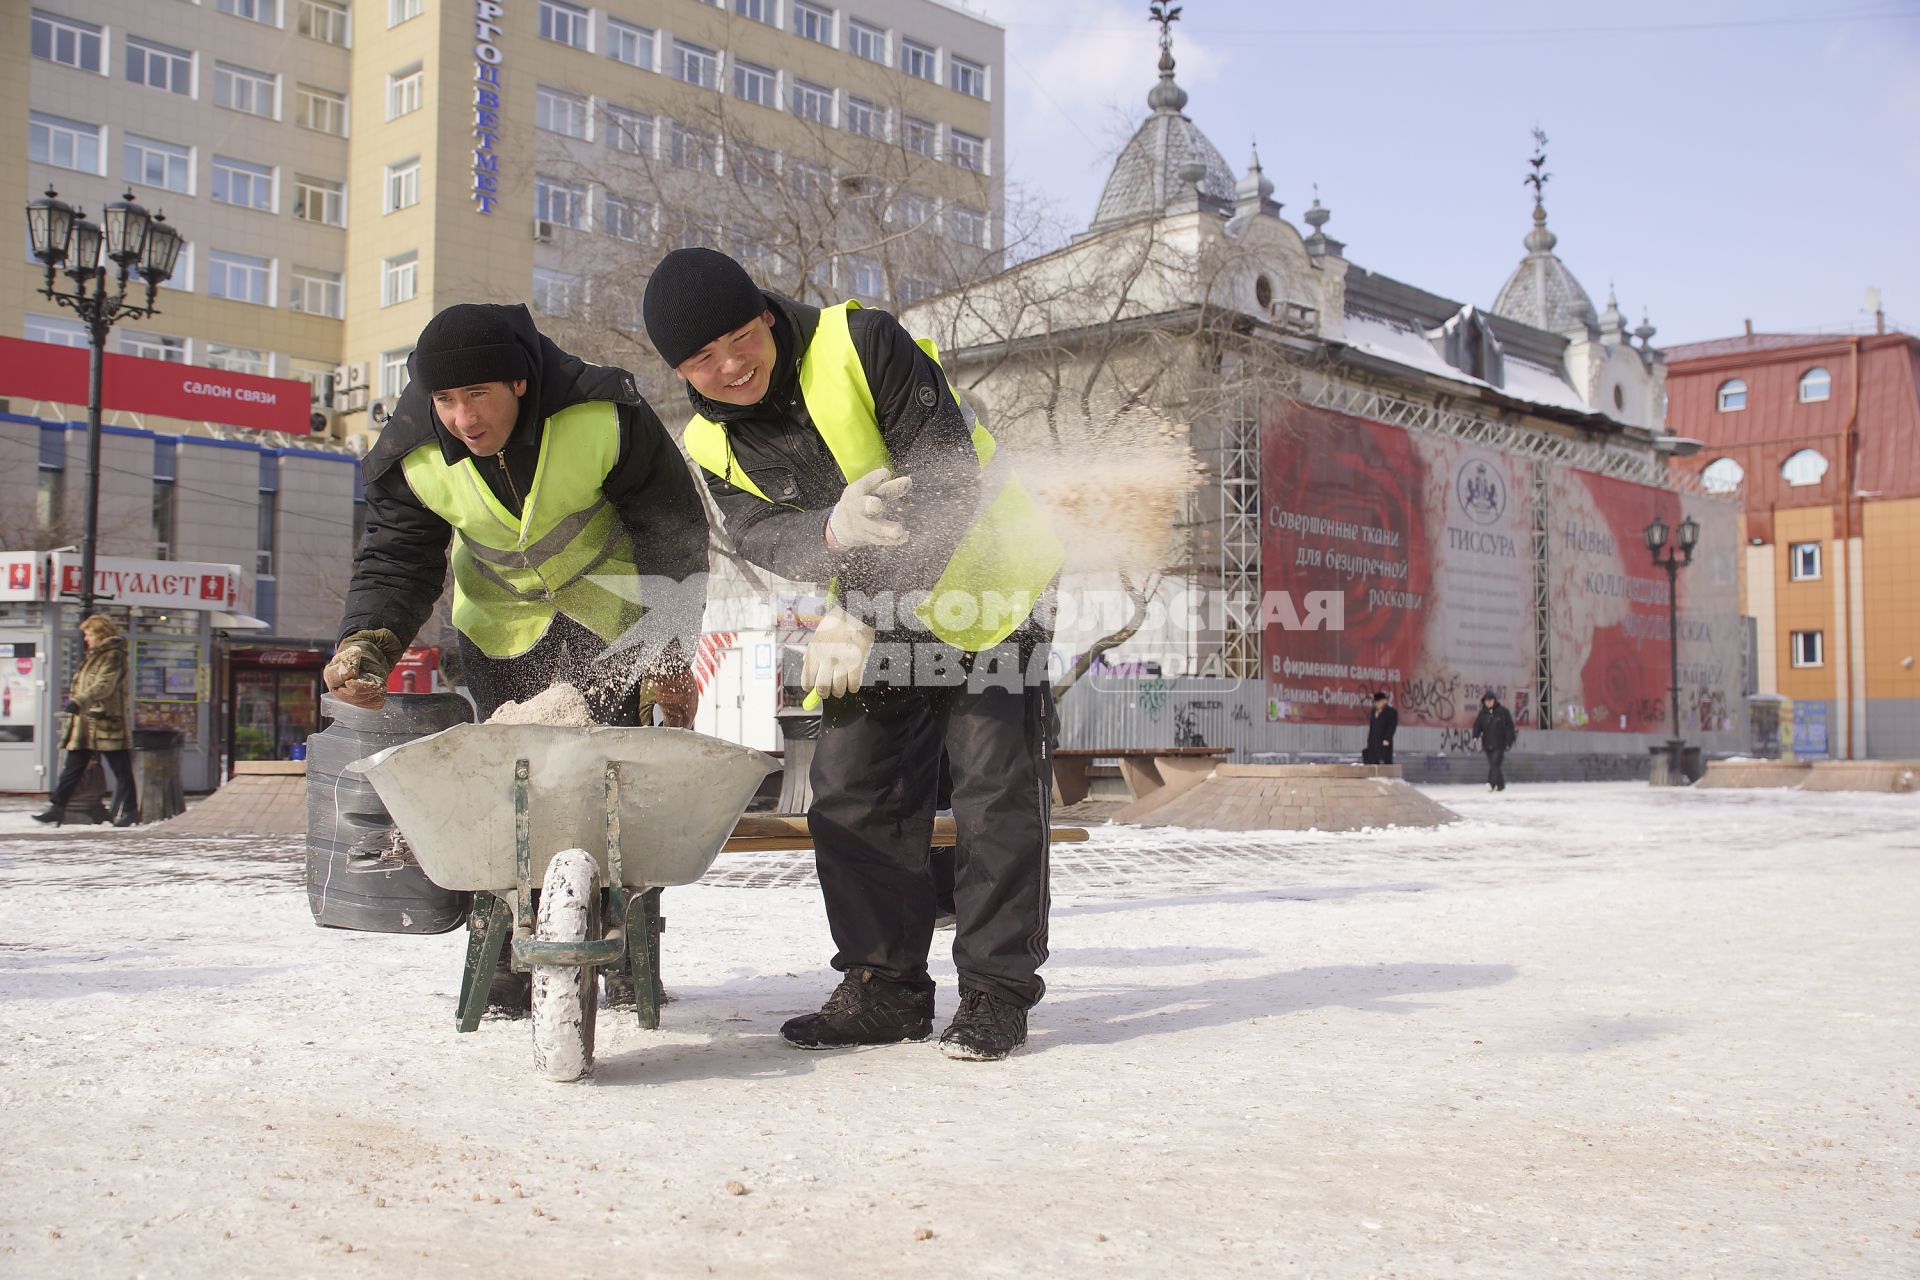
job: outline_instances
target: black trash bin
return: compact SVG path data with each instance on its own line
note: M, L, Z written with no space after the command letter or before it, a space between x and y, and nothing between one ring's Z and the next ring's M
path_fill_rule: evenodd
M433 934L452 930L464 922L471 895L434 886L397 840L392 821L369 781L344 766L386 748L473 720L472 707L461 695L445 694L389 694L382 709L366 711L327 695L321 710L333 723L307 742L307 876L310 911L320 926L386 933Z
M181 814L185 809L181 767L184 738L182 731L168 728L144 728L133 731L133 764L139 820L143 823L159 822Z

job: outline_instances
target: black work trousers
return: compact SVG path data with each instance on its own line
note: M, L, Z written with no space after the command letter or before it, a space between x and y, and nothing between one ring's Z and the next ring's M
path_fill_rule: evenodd
M1047 683L1021 687L877 688L827 702L810 773L814 797L809 817L838 971L870 969L878 976L926 991L934 987L927 967L936 904L928 857L943 746L951 769L958 847L953 894L957 920L953 955L962 988L983 990L1026 1008L1038 1002L1045 988L1038 971L1048 954L1052 698Z
M526 652L509 658L490 657L463 633L458 634L462 678L475 701L479 720L484 722L507 701L525 702L557 683L573 684L585 698L595 723L606 725L638 725L638 702L641 654L633 650L602 661L607 645L591 630L564 615L556 615L544 636Z
M1506 749L1502 748L1498 749L1488 748L1485 752L1488 765L1487 781L1489 786L1498 789L1504 789L1506 782L1504 776L1503 765Z
M64 810L77 789L88 766L95 755L100 755L111 781L112 795L109 817L117 818L124 813L136 819L139 817L131 753L129 749L101 751L83 748L67 750L61 771L49 799L52 808Z

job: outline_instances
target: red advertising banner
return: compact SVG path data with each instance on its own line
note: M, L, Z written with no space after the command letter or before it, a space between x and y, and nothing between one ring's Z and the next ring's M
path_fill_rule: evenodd
M311 430L311 390L305 382L243 374L151 359L108 354L103 374L103 408L305 435ZM89 352L85 349L0 337L0 395L74 405L87 404Z
M1293 405L1263 431L1263 638L1270 720L1316 723L1363 722L1374 690L1391 692L1405 724L1450 726L1470 722L1482 691L1491 687L1520 715L1532 702L1532 575L1530 483L1526 464L1492 449ZM1337 608L1307 609L1332 594Z

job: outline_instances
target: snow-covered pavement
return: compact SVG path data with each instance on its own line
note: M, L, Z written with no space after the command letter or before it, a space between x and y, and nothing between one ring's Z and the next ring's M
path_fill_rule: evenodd
M602 1015L597 1078L569 1087L533 1078L527 1023L490 1022L468 1037L452 1031L461 934L421 939L319 931L307 916L297 843L25 831L22 811L0 814L0 1276L186 1276L1516 1276L1906 1277L1920 1265L1920 796L1658 791L1632 784L1431 791L1469 820L1442 831L1258 837L1102 829L1091 844L1055 850L1054 958L1030 1049L1004 1064L951 1063L928 1044L815 1055L784 1047L775 1029L831 988L825 920L802 858L725 858L705 884L667 894L665 1030L641 1033L628 1015ZM953 1002L950 965L941 966L943 1017Z

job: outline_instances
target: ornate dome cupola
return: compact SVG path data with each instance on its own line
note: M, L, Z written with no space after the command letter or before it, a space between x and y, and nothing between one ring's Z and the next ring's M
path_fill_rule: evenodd
M1152 113L1116 157L1088 231L1097 231L1144 217L1203 210L1226 216L1233 212L1237 190L1230 167L1210 140L1183 113L1189 96L1174 80L1175 61L1171 52L1171 24L1179 19L1180 7L1158 0L1150 5L1151 20L1160 25L1159 80L1147 97Z
M1524 181L1534 189L1533 227L1523 240L1528 253L1503 286L1494 302L1492 312L1556 333L1592 332L1598 323L1592 301L1571 271L1552 253L1558 238L1548 227L1543 200L1544 187L1551 175L1544 171L1546 135L1537 128L1533 132L1537 148L1529 163L1533 171Z

